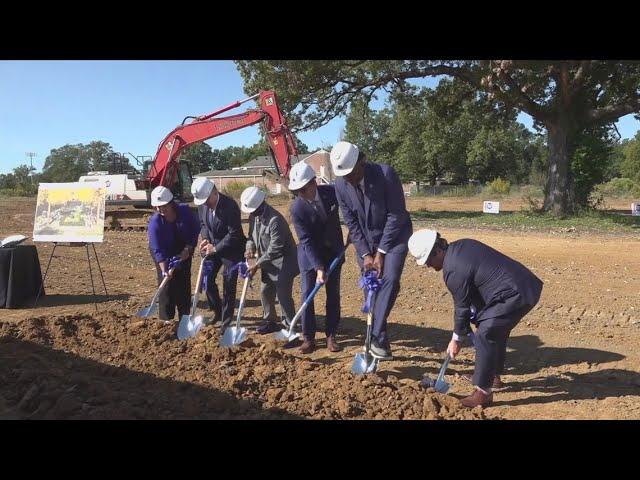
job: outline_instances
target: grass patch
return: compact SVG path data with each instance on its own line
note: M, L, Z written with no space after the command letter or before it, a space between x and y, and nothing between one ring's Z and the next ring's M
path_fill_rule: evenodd
M424 223L437 227L510 230L550 232L560 232L629 233L637 233L640 226L640 217L636 217L603 211L589 211L562 219L546 213L537 213L526 211L507 211L496 214L485 214L475 211L463 211L459 212L447 211L428 211L424 209L417 211L411 212L411 218L418 227Z

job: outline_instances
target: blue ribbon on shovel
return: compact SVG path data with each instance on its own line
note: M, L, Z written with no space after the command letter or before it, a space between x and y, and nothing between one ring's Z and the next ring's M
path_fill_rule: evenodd
M203 267L202 279L201 288L200 292L206 292L207 290L208 279L209 275L213 272L213 262L208 260L204 262Z
M227 271L226 276L229 277L234 273L232 272L238 271L239 275L244 279L248 278L249 273L249 269L248 264L245 260L234 265Z
M178 267L181 261L179 256L174 256L170 258L168 262L168 269L169 271L173 269Z
M377 279L378 272L374 270L369 270L363 274L359 281L359 288L363 289L367 289L367 295L366 300L361 310L363 313L367 313L370 311L372 299L375 292L380 289L384 282L384 279Z

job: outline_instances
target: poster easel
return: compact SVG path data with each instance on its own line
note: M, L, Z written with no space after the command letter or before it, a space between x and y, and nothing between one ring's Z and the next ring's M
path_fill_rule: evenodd
M48 261L43 280L40 287L38 294L34 303L34 308L35 308L42 292L43 291L49 268L56 249L58 246L77 247L85 247L86 249L89 271L94 299L94 304L96 311L98 310L97 303L95 300L96 294L92 271L89 249L89 243L92 246L95 258L102 281L106 296L108 294L102 270L99 261L94 242L53 242L54 246Z

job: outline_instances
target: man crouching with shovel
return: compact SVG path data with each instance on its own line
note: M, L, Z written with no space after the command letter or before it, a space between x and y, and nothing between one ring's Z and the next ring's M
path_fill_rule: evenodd
M446 351L452 359L461 351L461 339L470 333L471 304L477 308L475 323L477 327L474 342L476 350L475 370L472 379L476 391L460 401L465 407L488 406L493 402L492 389L502 386L500 375L504 369L507 340L511 331L518 323L539 301L543 284L532 272L518 262L474 239L460 239L450 244L435 231L422 229L414 233L408 243L410 253L415 257L418 265L426 265L437 271L443 270L443 279L454 299L454 333Z

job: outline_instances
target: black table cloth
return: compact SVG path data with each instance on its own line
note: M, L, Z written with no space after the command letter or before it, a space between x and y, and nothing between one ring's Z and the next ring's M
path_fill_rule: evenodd
M42 282L42 278L37 249L35 245L19 245L14 247L0 248L0 308L32 307Z

